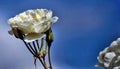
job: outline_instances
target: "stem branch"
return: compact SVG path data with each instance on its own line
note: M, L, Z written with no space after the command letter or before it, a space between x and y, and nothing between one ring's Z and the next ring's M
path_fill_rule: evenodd
M33 51L33 49L32 51L24 40L23 41L25 45L32 55L36 56Z
M40 47L39 46L38 40L36 40L36 42L38 49L38 51Z
M38 58L42 65L43 65L44 69L48 69L45 63L43 62L41 58Z
M34 41L32 42L33 44L34 48L36 55L37 53L37 49Z

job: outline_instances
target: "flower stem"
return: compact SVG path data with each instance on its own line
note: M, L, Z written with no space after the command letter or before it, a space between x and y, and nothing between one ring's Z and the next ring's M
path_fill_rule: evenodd
M38 51L40 47L39 46L38 40L36 40L36 42L38 49Z
M50 52L50 47L48 47L48 59L50 67L48 68L52 69L51 57Z
M28 43L29 47L31 48L34 53L36 53L36 52L32 47L30 43Z
M32 42L33 44L34 48L36 55L37 53L37 49L34 41Z
M44 38L42 38L41 41L41 48L40 46L39 51L41 51L44 45Z
M33 51L32 51L24 40L23 41L24 43L27 48L31 53L32 55L36 56Z
M41 58L38 58L42 65L43 65L44 69L48 69L46 65L47 64L43 62Z
M46 68L47 66L46 61L45 62L45 57L43 58L43 62L45 66ZM48 69L49 68L47 68L47 69Z

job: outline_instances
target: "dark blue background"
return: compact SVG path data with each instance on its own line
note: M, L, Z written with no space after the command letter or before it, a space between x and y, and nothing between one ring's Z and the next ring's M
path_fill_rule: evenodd
M99 68L95 68L94 66L97 62L98 64L97 57L99 53L99 52L109 45L112 41L117 39L120 35L120 0L0 0L0 50L0 69L34 69L33 61L31 56L32 56L26 49L23 43L19 40L9 35L7 32L10 28L11 27L7 24L7 20L12 17L19 13L20 13L29 9L45 8L53 10L53 15L58 16L59 18L58 22L53 25L52 28L55 36L55 40L52 46L52 57L54 69L101 69ZM39 62L38 64L38 69L39 69Z

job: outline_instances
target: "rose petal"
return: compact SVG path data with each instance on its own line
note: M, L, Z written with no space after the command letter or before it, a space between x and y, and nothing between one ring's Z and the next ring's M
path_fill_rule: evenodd
M53 11L49 10L46 15L47 19L51 18L52 16L52 12Z
M58 19L60 19L56 16L55 16L49 20L53 23L57 22Z
M118 44L120 44L120 38L118 38L117 41Z
M111 47L117 46L117 44L118 46L117 41L113 41L110 46Z
M112 60L116 55L114 52L108 52L107 54L106 52L104 59L105 61L110 63Z
M37 33L39 34L35 33L30 33L32 34L29 34L24 37L24 41L29 43L30 42L37 40L42 37L43 37L44 34Z

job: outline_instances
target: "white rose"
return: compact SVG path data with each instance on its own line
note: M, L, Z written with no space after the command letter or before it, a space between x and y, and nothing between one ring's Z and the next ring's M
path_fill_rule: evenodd
M15 16L15 17L9 19L8 22L12 28L17 28L22 31L22 32L25 36L24 39L26 42L30 42L36 40L44 35L44 31L45 32L50 28L52 24L56 22L58 19L58 17L54 16L56 17L52 17L52 11L51 10L43 9L37 9L35 10L28 10Z
M110 64L112 60L116 55L120 55L120 38L118 38L118 39L112 42L109 47L105 48L104 50L100 52L98 57L97 58L100 64L104 65L105 67L109 67ZM115 63L119 61L120 60L120 56L118 56L116 60L112 62L116 62ZM99 66L99 65L98 64L98 66Z

